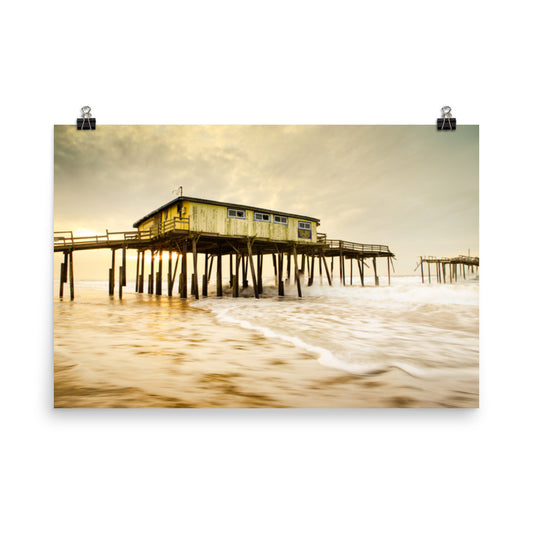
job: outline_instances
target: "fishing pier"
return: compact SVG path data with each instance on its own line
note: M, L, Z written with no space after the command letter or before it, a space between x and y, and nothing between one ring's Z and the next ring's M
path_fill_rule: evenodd
M460 255L455 257L449 258L443 257L439 258L431 256L421 257L415 269L415 272L420 266L420 270L422 283L427 279L431 284L431 265L434 265L434 279L439 283L447 283L457 282L460 276L466 281L468 274L477 275L479 266L479 257L466 256ZM424 264L426 267L426 279L424 273Z
M197 298L208 295L208 289L213 273L216 283L216 296L223 296L223 258L229 269L229 283L233 297L239 297L240 287L247 288L251 277L255 297L259 298L263 291L264 260L271 260L279 296L284 296L286 284L294 282L301 298L303 285L312 286L316 276L325 276L331 287L336 260L341 285L353 284L355 261L361 282L364 287L364 268L371 268L366 261L372 264L375 285L379 285L377 259L386 259L388 284L394 255L387 246L326 239L326 235L315 231L320 222L316 218L188 197L179 197L144 217L134 224L136 231L114 232L88 237L74 236L72 232L54 232L54 253L64 253L60 269L59 297L64 297L64 284L69 282L70 298L74 299L74 273L73 260L75 251L105 249L111 250L111 264L109 270L109 294L114 296L117 285L120 298L126 283L126 250L137 250L135 292L162 295L164 275L167 281L167 295L173 296L175 287L180 298L187 298L189 285L191 295ZM192 273L188 279L188 256L192 261Z

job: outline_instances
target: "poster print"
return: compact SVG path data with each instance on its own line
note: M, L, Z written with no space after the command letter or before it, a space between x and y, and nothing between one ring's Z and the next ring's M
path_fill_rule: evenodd
M93 131L79 131L73 126L55 126L54 286L54 383L56 407L233 407L478 407L479 314L478 199L478 126L458 126L456 131L442 132L431 126L99 126Z

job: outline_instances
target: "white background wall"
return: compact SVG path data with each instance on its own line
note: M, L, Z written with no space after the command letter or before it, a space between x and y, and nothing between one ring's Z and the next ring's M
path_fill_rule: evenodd
M3 289L2 351L1 526L2 531L94 532L99 531L399 531L412 532L531 531L531 390L532 359L531 338L531 93L530 64L531 29L524 2L302 2L155 2L18 2L3 7L0 37L3 60L1 149L4 225L1 270ZM53 411L51 254L54 123L74 123L81 105L91 105L99 124L220 124L228 123L305 124L433 124L442 105L451 105L459 123L481 123L481 408L477 410L213 411Z

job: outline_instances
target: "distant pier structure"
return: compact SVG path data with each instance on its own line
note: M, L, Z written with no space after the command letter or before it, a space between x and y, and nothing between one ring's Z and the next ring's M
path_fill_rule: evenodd
M426 280L431 284L431 265L434 265L434 279L439 283L447 283L457 282L460 277L467 279L468 275L477 275L479 266L479 257L466 256L461 255L449 258L445 257L437 257L429 256L423 257L421 256L417 265L415 271L420 267L422 284ZM426 269L424 272L424 265L426 265Z
M303 284L313 285L316 273L315 263L321 280L324 273L331 286L336 257L341 285L353 284L355 262L363 287L366 260L372 263L375 285L379 285L377 259L386 259L388 282L390 286L390 271L394 255L387 246L327 239L326 235L316 231L321 222L317 218L244 205L180 196L149 213L133 224L135 231L114 232L88 237L75 236L69 231L54 232L54 252L64 254L60 272L59 297L63 297L65 282L70 284L70 299L74 298L73 252L78 250L111 249L111 265L109 269L109 294L114 295L117 284L119 298L126 283L126 251L134 248L137 252L135 292L161 295L164 270L163 252L167 254L166 278L168 296L172 296L176 287L180 298L187 298L188 282L187 257L192 255L192 272L190 276L190 291L195 298L207 295L213 271L216 284L216 296L223 296L223 258L227 259L229 270L229 283L233 297L239 297L239 287L247 288L250 274L255 297L259 298L263 291L263 267L265 259L270 256L279 296L283 296L285 285L293 280L300 298ZM117 268L116 253L121 252L121 264Z

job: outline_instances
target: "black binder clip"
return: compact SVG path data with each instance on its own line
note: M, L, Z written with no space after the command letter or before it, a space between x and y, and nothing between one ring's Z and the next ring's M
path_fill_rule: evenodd
M91 113L91 109L88 105L81 108L82 118L77 118L77 130L94 130L96 127L96 122L95 118L90 118L92 117Z
M451 111L451 107L445 105L441 110L442 114L442 118L437 118L437 130L456 130L456 119L452 118Z

